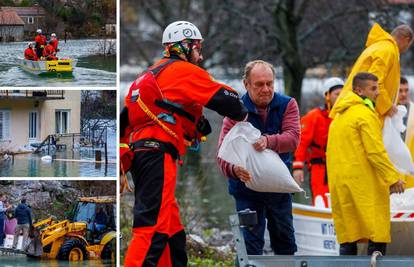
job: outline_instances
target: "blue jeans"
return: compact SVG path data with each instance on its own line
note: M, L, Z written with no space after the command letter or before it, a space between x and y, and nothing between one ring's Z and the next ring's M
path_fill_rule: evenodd
M261 193L250 190L241 192L233 194L236 202L236 207L237 211L243 210L249 208L249 209L257 212L258 224L251 229L244 228L242 229L246 245L248 255L263 255L264 239L264 235L266 223L265 219L267 219L267 227L270 237L271 246L275 254L280 255L293 255L297 250L294 234L292 210L292 195L288 193Z

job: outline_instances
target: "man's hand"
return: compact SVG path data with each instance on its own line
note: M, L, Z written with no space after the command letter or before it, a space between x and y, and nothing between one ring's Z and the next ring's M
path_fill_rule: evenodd
M260 152L266 149L267 147L267 138L265 136L261 136L256 143L253 144L253 148L254 147L256 151Z
M397 107L394 103L388 111L387 110L386 116L392 117L393 116L398 112L398 108Z
M294 170L293 171L293 177L299 186L301 186L301 185L304 181L304 171L301 169L296 169Z
M397 182L390 186L390 191L391 195L393 193L403 193L404 191L404 189L405 181L401 180L398 180Z
M250 173L247 170L240 166L234 166L234 168L233 170L237 178L238 178L243 182L245 183L250 181L252 177Z

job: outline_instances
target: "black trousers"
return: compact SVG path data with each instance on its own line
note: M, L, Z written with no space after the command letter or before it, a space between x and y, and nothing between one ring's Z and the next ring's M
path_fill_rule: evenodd
M357 255L357 242L353 242L349 243L344 243L340 244L340 255ZM368 243L367 255L372 255L373 252L378 251L380 251L384 256L386 253L386 247L387 243L372 242L370 239Z

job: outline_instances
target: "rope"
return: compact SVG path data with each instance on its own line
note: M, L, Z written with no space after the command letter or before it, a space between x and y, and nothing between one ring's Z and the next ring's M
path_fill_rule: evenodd
M370 260L371 265L369 266L373 267L376 267L377 259L378 256L383 256L381 252L379 251L374 251L371 257L371 262Z
M141 99L138 96L137 102L140 107L144 112L148 116L155 122L165 131L171 136L176 139L179 140L179 139L176 133L174 132L169 128L152 113Z

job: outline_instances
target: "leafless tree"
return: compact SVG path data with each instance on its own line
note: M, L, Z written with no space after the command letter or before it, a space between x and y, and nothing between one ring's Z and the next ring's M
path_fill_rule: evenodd
M121 2L121 61L150 66L160 55L162 30L173 20L188 20L194 22L200 29L204 38L203 54L205 59L204 67L208 68L219 67L229 74L237 74L239 78L242 67L248 61L260 58L282 67L285 92L294 97L300 102L302 82L307 69L323 64L328 68L335 66L345 74L363 48L373 15L380 14L387 19L381 21L380 15L374 18L380 22L387 21L388 25L382 24L389 30L389 25L395 24L397 16L386 16L391 6L384 0L369 0L365 1L349 0L332 1L328 0L261 0L253 3L249 1L225 0L220 1L162 0L153 1L145 0L134 1L126 0Z

